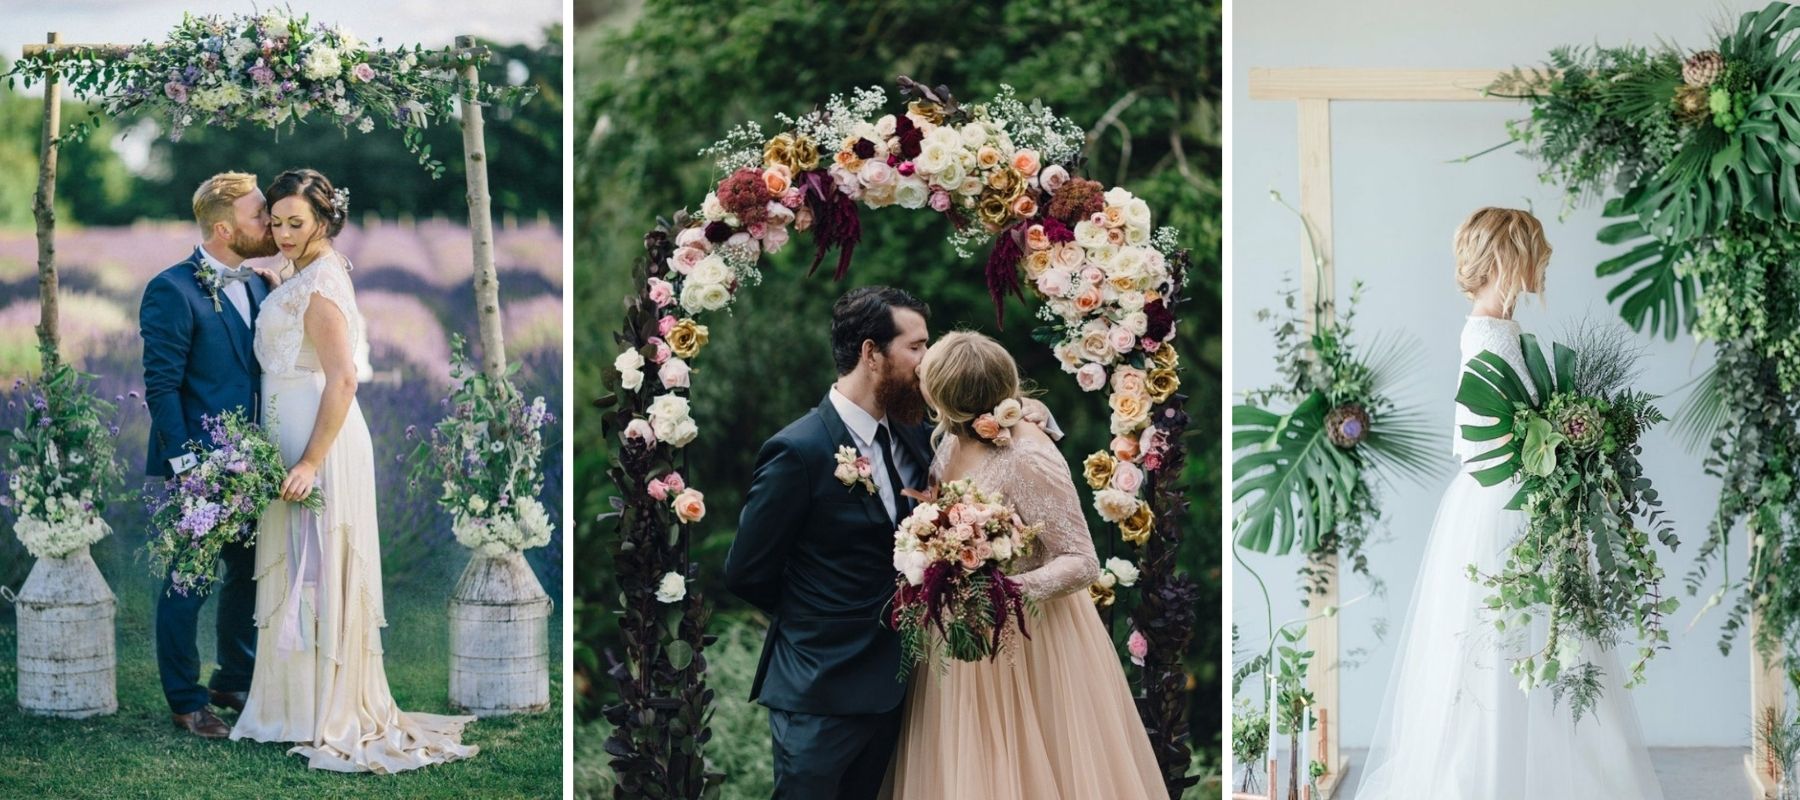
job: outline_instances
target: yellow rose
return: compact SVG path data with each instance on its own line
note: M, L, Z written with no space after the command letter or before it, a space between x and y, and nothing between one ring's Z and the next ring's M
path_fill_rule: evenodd
M1147 503L1140 503L1138 511L1120 523L1122 537L1126 542L1138 546L1146 544L1155 526L1155 516Z
M1084 476L1090 487L1096 490L1105 488L1109 483L1115 471L1118 461L1111 455L1104 451L1099 451L1092 454L1083 462Z
M943 109L938 103L922 100L914 100L909 103L908 112L913 115L924 119L935 125L943 124Z
M1159 368L1172 370L1179 364L1178 354L1171 343L1164 342L1161 346L1152 356L1152 360L1155 366Z
M1110 607L1115 602L1115 593L1113 589L1096 583L1089 586L1089 595L1092 602L1101 607Z
M1166 401L1180 388L1180 381L1175 370L1171 368L1159 368L1149 372L1147 386L1150 398L1158 404Z
M820 150L810 137L799 136L789 133L783 133L776 136L765 145L764 154L764 166L785 166L794 174L817 168Z
M691 319L682 319L670 330L666 339L673 353L683 359L692 359L708 341L709 333L707 326L697 324Z

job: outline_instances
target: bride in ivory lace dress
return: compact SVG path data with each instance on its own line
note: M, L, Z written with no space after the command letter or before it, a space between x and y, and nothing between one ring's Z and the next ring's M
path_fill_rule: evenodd
M1026 523L1044 526L1034 552L1014 566L1012 577L1035 607L1028 620L1029 638L1018 637L1009 651L993 661L947 663L947 669L918 668L905 703L901 737L891 783L896 799L1057 800L1167 797L1147 735L1136 710L1113 642L1086 590L1099 575L1099 565L1067 463L1053 441L1061 435L1042 403L1024 399L1028 423L1012 426L1013 441L1002 447L978 436L970 423L1005 400L1022 398L1016 363L1000 344L981 334L961 332L947 335L928 350L920 366L921 387L937 421L933 482L967 479L1004 496Z
M264 301L253 347L263 370L262 414L291 469L279 500L270 504L261 521L256 542L258 656L246 705L231 733L231 739L298 743L290 752L307 756L310 767L343 772L392 773L474 756L478 748L460 743L462 728L474 718L401 712L391 695L385 671L381 633L385 626L375 494L374 454L369 431L355 398L358 352L367 347L364 322L357 310L347 260L330 246L344 222L347 201L323 175L311 170L292 170L277 177L268 191L272 232L286 261L286 279ZM297 504L316 488L323 493L324 512L318 515Z

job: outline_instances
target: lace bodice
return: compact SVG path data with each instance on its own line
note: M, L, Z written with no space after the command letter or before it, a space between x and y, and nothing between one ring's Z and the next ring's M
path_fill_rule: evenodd
M336 251L328 251L275 289L266 297L260 309L255 332L254 352L265 374L273 377L322 370L313 342L305 335L304 316L312 297L319 296L335 304L346 319L355 357L361 373L368 348L364 322L356 307L354 289L348 274L351 267L347 259Z
M1536 389L1532 386L1530 376L1524 361L1519 338L1522 330L1516 321L1482 316L1470 316L1461 333L1461 357L1459 363L1459 380L1467 362L1484 351L1495 352L1511 365L1535 396ZM1489 442L1468 442L1462 435L1462 425L1489 425L1497 421L1492 418L1478 416L1458 403L1455 408L1455 426L1452 432L1453 452L1461 462L1499 446L1505 439Z
M986 490L1000 492L1025 523L1043 525L1033 552L1015 563L1010 575L1029 599L1044 600L1087 588L1099 577L1099 563L1068 464L1052 440L1060 434L1051 420L1045 426L1052 438L1022 438L1006 448L985 447L988 455L967 477ZM935 482L948 478L942 473L959 444L955 437L945 437L933 460L932 475ZM1043 407L1035 400L1027 400L1027 406Z

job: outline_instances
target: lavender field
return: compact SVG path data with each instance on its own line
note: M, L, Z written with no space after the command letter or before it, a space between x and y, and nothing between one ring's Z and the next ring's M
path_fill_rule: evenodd
M379 453L395 459L377 471L384 567L390 582L415 580L446 596L455 570L467 559L428 492L414 492L408 484L409 465L400 462L417 444L405 435L409 426L427 430L444 413L440 402L449 390L448 365L452 333L476 338L472 259L466 227L443 220L371 223L346 227L336 246L352 260L359 305L368 325L374 376L357 394ZM127 227L62 230L56 238L61 285L63 353L94 375L98 392L119 404L119 458L126 466L128 496L110 507L106 517L116 534L95 547L95 555L116 587L125 572L149 582L139 551L145 539L146 514L139 493L149 420L143 405L137 312L144 284L156 273L186 257L196 243L192 224L154 223ZM528 397L543 395L552 409L561 409L561 231L552 224L503 226L495 232L508 357L522 364L517 380ZM36 241L30 231L0 230L0 388L0 430L10 430L22 412L9 391L15 379L36 370ZM562 420L555 420L546 432L544 505L560 519L563 475L560 454ZM0 585L18 586L31 562L12 536L0 537ZM548 547L527 554L548 589L560 586L561 530Z

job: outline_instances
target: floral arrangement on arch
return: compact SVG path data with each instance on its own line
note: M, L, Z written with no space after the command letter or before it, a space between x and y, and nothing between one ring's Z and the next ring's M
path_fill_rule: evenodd
M962 104L947 90L900 77L905 111L887 112L888 94L880 87L857 89L801 116L776 115L781 128L772 134L750 121L700 153L714 158L720 178L694 212L680 211L645 235L646 255L636 268L641 291L630 298L605 386L605 428L620 438L609 475L620 494L611 501L622 539L613 561L624 602L621 625L627 661L612 668L621 700L604 711L616 728L608 743L622 796L654 790L669 796L698 796L720 777L707 769L700 747L712 694L704 681L705 603L687 586L699 569L687 556L693 526L705 512L700 491L682 480L679 494L669 490L699 432L688 403L695 361L710 340L704 316L728 309L739 292L762 281L761 257L788 247L795 232L812 234L811 274L836 250L833 275L841 280L862 237L862 214L890 207L938 213L950 224L949 242L965 259L987 246L984 279L1001 323L1006 295L1041 299L1033 340L1053 348L1063 368L1087 391L1108 393L1113 440L1090 458L1085 470L1099 514L1137 548L1138 564L1115 558L1090 593L1098 603L1111 603L1115 586L1140 586L1128 651L1145 670L1140 708L1155 731L1152 742L1173 794L1189 784L1181 652L1190 638L1196 587L1175 571L1176 517L1186 505L1176 481L1185 453L1178 440L1189 419L1181 409L1174 318L1189 261L1172 228L1153 228L1149 205L1125 190L1077 176L1086 137L1079 126L1003 86L989 102ZM658 739L642 728L641 714L683 720L689 733L677 740Z
M1685 587L1691 596L1712 588L1702 610L1723 604L1729 609L1720 646L1727 651L1757 612L1756 645L1764 654L1795 654L1800 638L1800 481L1793 480L1800 450L1800 274L1791 267L1800 250L1800 61L1792 56L1800 11L1786 2L1773 2L1719 28L1712 47L1689 53L1671 45L1557 48L1541 69L1514 69L1487 90L1494 95L1518 98L1530 107L1530 118L1508 124L1510 138L1540 166L1540 179L1563 187L1569 207L1598 197L1610 222L1597 233L1598 241L1622 250L1594 267L1597 276L1618 281L1608 294L1631 327L1673 338L1683 329L1716 345L1716 358L1676 416L1691 446L1704 452L1707 472L1720 478L1720 497ZM1724 557L1740 522L1754 550L1744 575L1723 571ZM1708 569L1717 564L1724 575L1710 588Z
M274 131L312 118L366 134L379 126L401 130L407 147L436 178L445 171L442 162L432 157L421 132L434 120L450 119L456 99L471 89L454 68L469 62L470 55L414 47L388 49L362 41L341 26L329 26L280 8L253 15L185 15L164 41L133 45L118 61L75 47L19 60L5 76L22 78L27 88L53 70L66 76L77 98L97 100L104 114L115 117L136 110L153 111L168 121L172 140L194 125L233 128L243 122ZM525 101L533 91L530 87L482 87L477 88L478 101L510 105ZM64 140L77 142L93 130L95 118L73 124Z
M440 402L450 412L427 433L414 453L413 485L441 487L437 505L452 516L452 528L457 542L483 556L499 556L549 544L555 524L538 498L544 483L541 465L545 444L541 428L555 419L541 395L528 402L508 377L490 378L468 361L464 339L459 334L452 337L452 393ZM405 433L408 440L420 434L411 425Z
M104 538L112 531L102 516L107 500L120 486L123 470L112 456L117 428L103 420L114 413L114 405L91 394L88 377L54 357L54 351L45 351L45 371L32 381L16 381L13 393L26 404L24 421L10 432L10 443L6 451L6 489L0 503L14 517L13 531L34 558L63 558Z

